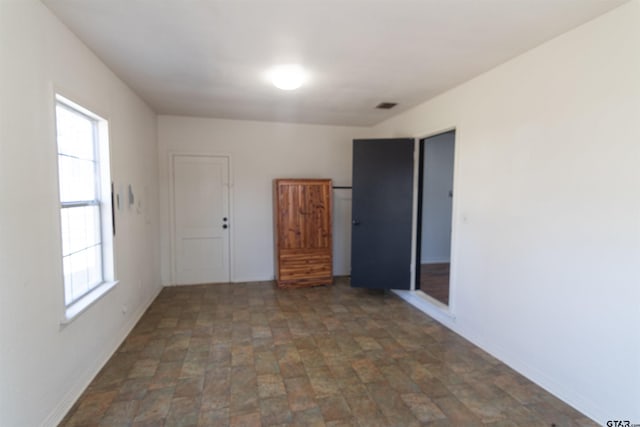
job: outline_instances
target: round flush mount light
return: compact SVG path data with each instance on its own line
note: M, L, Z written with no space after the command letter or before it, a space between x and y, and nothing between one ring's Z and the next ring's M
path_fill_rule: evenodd
M294 90L298 88L307 81L307 74L301 66L296 64L287 64L274 67L269 71L269 77L274 86L282 90Z

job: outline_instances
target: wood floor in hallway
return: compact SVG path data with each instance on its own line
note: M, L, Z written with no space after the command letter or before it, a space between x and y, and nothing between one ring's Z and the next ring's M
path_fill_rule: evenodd
M597 424L391 293L350 288L346 279L337 279L334 286L300 289L277 289L273 282L205 285L165 288L65 418L61 426L383 426L589 426Z
M434 263L430 264L422 264L420 270L420 288L422 291L446 305L450 304L449 303L450 268L450 263Z

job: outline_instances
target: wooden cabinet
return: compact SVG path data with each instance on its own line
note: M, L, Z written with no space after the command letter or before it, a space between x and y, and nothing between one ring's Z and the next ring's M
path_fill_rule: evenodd
M275 260L276 281L279 287L300 287L332 284L333 279L332 261L332 181L328 179L275 179L274 184Z

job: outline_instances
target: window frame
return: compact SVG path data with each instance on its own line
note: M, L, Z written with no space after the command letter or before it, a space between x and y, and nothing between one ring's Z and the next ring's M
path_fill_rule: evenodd
M119 283L115 278L114 251L114 213L112 203L112 186L110 174L110 149L108 128L109 124L108 120L98 115L79 104L56 92L54 103L54 112L56 159L57 167L58 209L60 233L61 266L62 270L62 293L64 309L64 313L61 324L65 325L73 320ZM72 113L87 119L91 124L93 159L93 174L95 182L94 197L86 200L62 201L62 195L60 187L61 177L60 156L75 157L60 153L60 144L58 136L58 108L62 108ZM97 244L86 247L65 255L63 251L64 232L62 222L64 210L81 207L93 207L97 207L97 230L93 227L91 231L96 233L98 240ZM87 278L87 289L82 294L71 297L67 295L64 259L72 254L88 250L98 246L100 265L100 278L98 282L89 283L90 277ZM79 160L90 160L75 158Z

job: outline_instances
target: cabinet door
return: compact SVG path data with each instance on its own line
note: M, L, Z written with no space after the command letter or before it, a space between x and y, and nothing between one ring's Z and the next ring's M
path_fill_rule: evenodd
M302 188L304 201L303 206L304 229L302 234L305 236L305 248L310 249L327 249L331 248L331 193L330 195L331 188L330 183L323 182L317 183L307 183Z
M310 180L301 181L293 180L278 180L277 185L278 225L277 236L280 249L331 249L331 188L330 181Z

